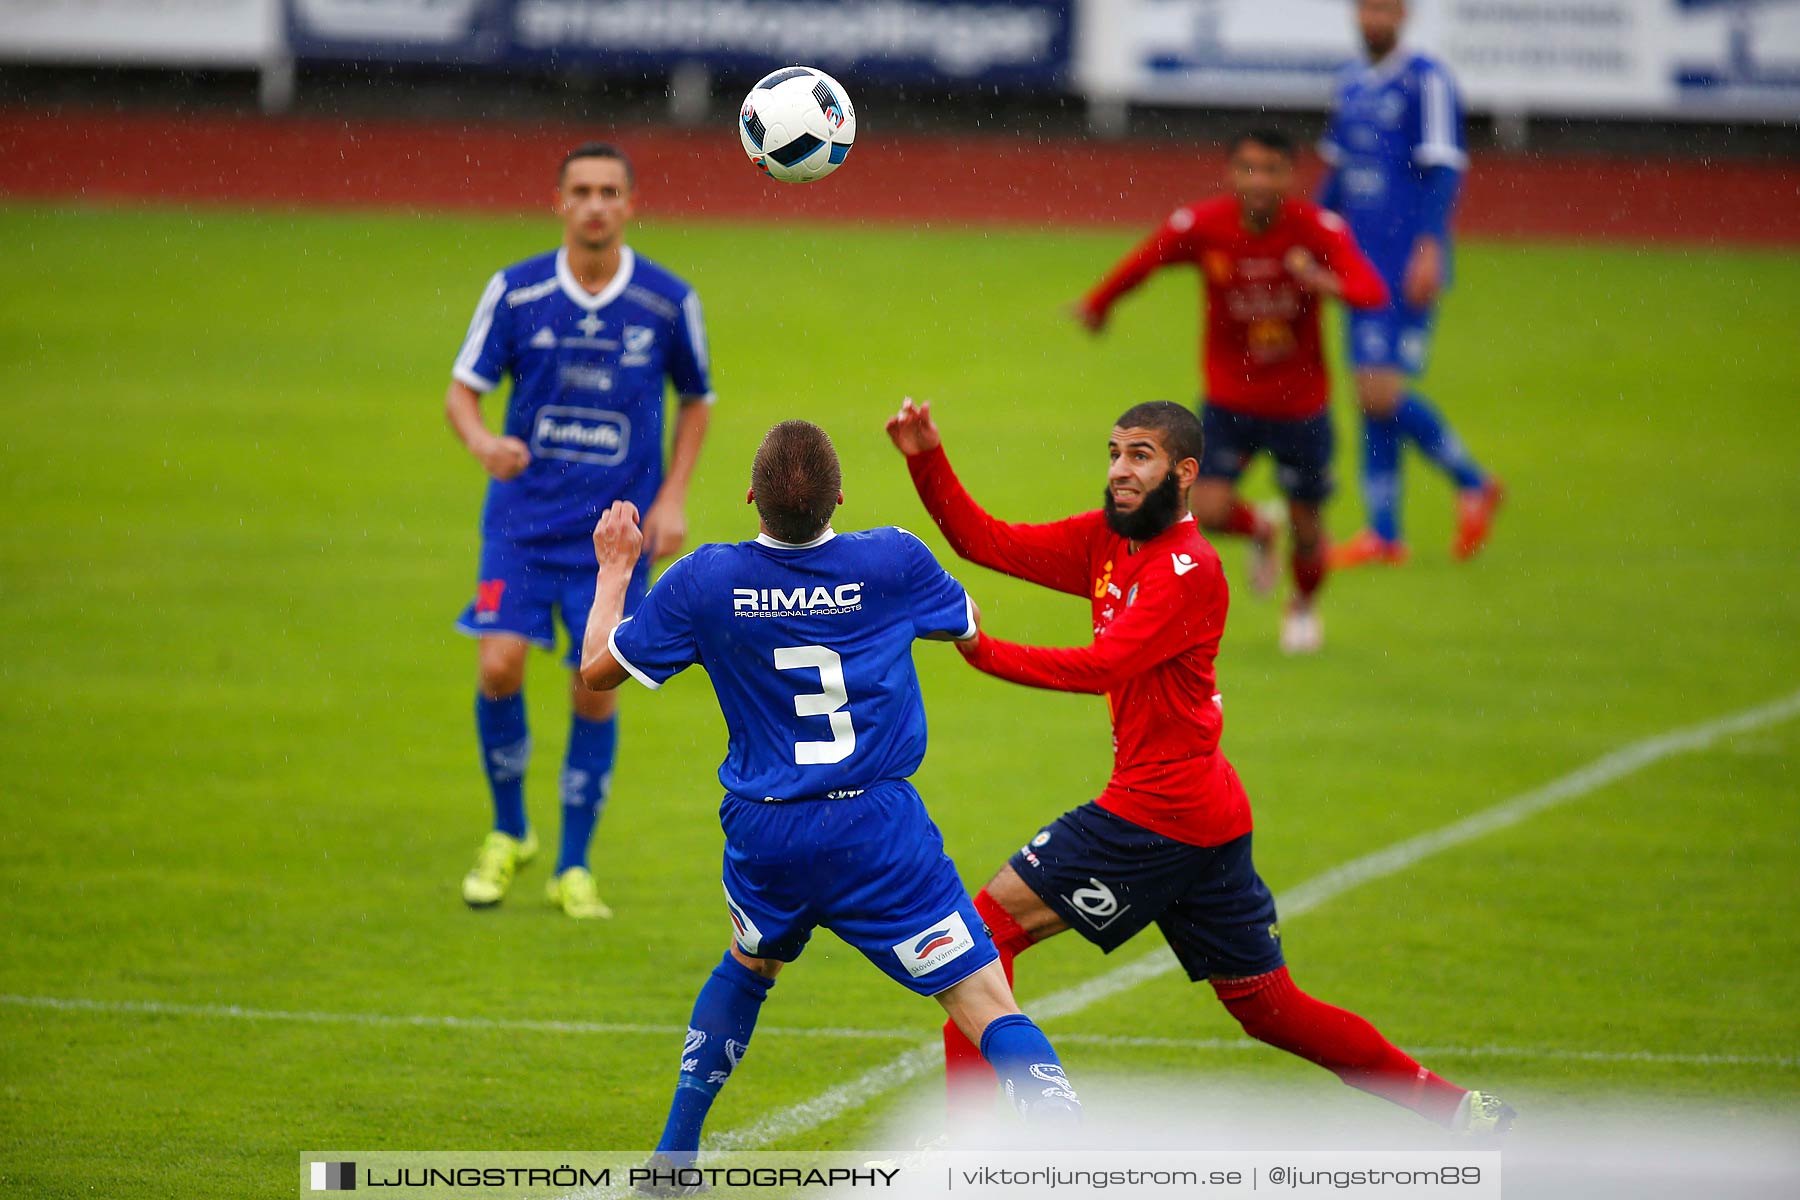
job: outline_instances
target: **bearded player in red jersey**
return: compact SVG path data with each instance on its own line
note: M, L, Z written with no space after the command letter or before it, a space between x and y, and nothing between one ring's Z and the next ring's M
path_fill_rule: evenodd
M1257 544L1252 589L1270 592L1279 573L1275 524L1241 498L1235 484L1254 454L1265 450L1276 462L1278 484L1288 500L1295 591L1282 624L1281 647L1289 653L1316 652L1324 636L1314 600L1328 570L1321 507L1332 491L1333 432L1328 412L1328 376L1321 346L1319 297L1338 297L1354 308L1380 308L1388 302L1386 287L1340 217L1309 202L1289 197L1294 184L1293 143L1276 130L1243 133L1231 145L1228 173L1232 194L1179 208L1075 307L1080 321L1097 333L1115 302L1164 265L1195 264L1202 273L1206 296L1203 423L1207 445L1192 492L1193 512L1208 531L1248 536Z
M958 647L983 672L1027 686L1108 696L1116 754L1112 776L1099 798L1060 816L1023 846L974 899L1010 979L1015 956L1071 927L1109 954L1154 921L1192 980L1206 980L1249 1035L1331 1070L1346 1083L1389 1100L1453 1130L1496 1134L1510 1125L1514 1111L1495 1096L1459 1088L1421 1066L1360 1017L1312 998L1293 984L1284 962L1273 899L1251 861L1252 819L1244 788L1219 747L1223 716L1213 667L1226 619L1229 594L1218 558L1186 508L1206 450L1201 423L1189 409L1167 401L1136 405L1120 417L1110 436L1104 508L1046 524L1003 524L976 505L951 468L929 408L907 401L887 426L925 506L958 554L974 563L1090 601L1095 639L1086 647L1048 648L1001 641L985 632ZM954 1025L945 1025L946 1060L953 1101L994 1085L994 1073Z

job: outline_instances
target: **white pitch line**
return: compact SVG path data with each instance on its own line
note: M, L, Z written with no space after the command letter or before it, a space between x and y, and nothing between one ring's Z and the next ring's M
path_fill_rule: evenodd
M71 1012L327 1024L379 1025L458 1030L543 1032L556 1034L674 1036L685 1033L685 1026L347 1012L268 1010L229 1005L200 1005L0 994L0 1005ZM1663 1063L1677 1065L1743 1065L1800 1068L1800 1057L1727 1054L1670 1054L1646 1051L1594 1051L1543 1047L1447 1046L1413 1048L1414 1055L1436 1057L1505 1057L1525 1059ZM1261 1049L1263 1044L1243 1037L1191 1038L1060 1033L1058 1044L1124 1048L1151 1048L1202 1051L1241 1051ZM759 1035L861 1040L908 1041L918 1037L917 1029L890 1029L759 1027ZM831 1090L812 1103L850 1096L866 1085L860 1079Z
M297 1011L248 1008L234 1005L201 1005L147 1001L113 1001L65 997L0 994L0 1005L48 1010L302 1023L416 1027L461 1030L681 1037L686 1031L686 1025L586 1022L557 1020L495 1018L421 1014L387 1014L349 1011ZM831 1027L809 1028L771 1027L757 1032L792 1037L903 1041L917 1037L917 1029L889 1030Z
M1707 749L1725 737L1748 732L1800 716L1800 690L1767 704L1631 743L1545 785L1502 802L1462 820L1352 860L1296 886L1278 899L1283 920L1304 914L1362 884L1399 873L1427 857L1467 843L1592 792L1675 754ZM813 1129L919 1077L939 1063L940 1042L928 1041L812 1100L761 1119L748 1126L708 1137L705 1145L725 1150L755 1147ZM1179 963L1159 949L1089 981L1033 1000L1024 1007L1039 1022L1068 1016L1148 980L1176 970Z

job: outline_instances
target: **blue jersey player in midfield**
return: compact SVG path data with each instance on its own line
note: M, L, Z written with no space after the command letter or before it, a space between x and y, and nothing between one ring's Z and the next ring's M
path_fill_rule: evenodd
M564 226L563 246L495 273L482 295L454 367L445 407L450 425L491 478L482 520L482 548L475 600L459 618L458 629L479 639L478 736L494 809L494 825L461 889L468 905L486 908L504 899L516 869L536 855L537 839L526 818L522 783L531 746L522 689L529 646L554 647L558 615L571 641L566 663L575 668L595 586L591 530L598 515L619 499L644 510L644 556L635 563L624 601L628 612L645 593L650 561L674 554L685 537L685 495L706 431L712 394L699 297L684 281L632 251L623 238L633 209L633 169L621 150L592 142L573 150L563 162L554 201ZM572 679L572 722L561 779L562 831L556 870L546 886L549 900L572 918L610 917L587 865L589 843L608 791L617 741L615 696L586 689ZM488 430L478 405L506 377L512 381L501 435ZM668 466L664 467L665 379L680 398Z
M1476 465L1435 407L1410 384L1424 369L1437 300L1450 275L1450 218L1467 164L1461 108L1455 85L1443 63L1399 44L1406 13L1404 0L1357 0L1357 20L1369 60L1345 68L1321 152L1328 165L1319 203L1340 213L1386 283L1392 300L1386 308L1351 312L1347 318L1348 348L1364 423L1363 492L1369 527L1330 553L1332 568L1405 561L1407 554L1400 527L1400 464L1402 441L1409 441L1450 477L1458 492L1458 527L1453 552L1460 560L1474 555L1485 541L1504 492L1499 482Z
M581 677L590 688L612 689L631 677L654 691L691 664L705 667L729 730L720 815L726 838L723 881L733 943L696 998L660 1154L677 1165L692 1164L706 1112L747 1048L759 1010L783 964L797 959L815 927L829 928L902 986L936 999L997 1072L1028 1121L1070 1119L1080 1109L1050 1043L1015 1003L997 952L943 847L943 839L909 780L927 747L925 713L910 648L915 639L965 640L976 636L978 616L970 597L914 535L892 527L838 535L829 522L842 497L840 464L825 431L804 421L786 421L768 432L755 455L749 499L756 506L762 531L753 542L703 545L667 569L633 617L623 616L641 540L633 507L615 503L593 531L599 584L584 643Z

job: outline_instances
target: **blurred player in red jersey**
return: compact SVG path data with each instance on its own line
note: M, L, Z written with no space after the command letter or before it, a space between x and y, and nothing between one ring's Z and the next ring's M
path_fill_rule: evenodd
M1121 416L1111 434L1104 508L1046 524L1006 524L986 514L967 493L949 464L929 408L907 401L886 426L926 507L958 554L974 563L1090 601L1095 639L1086 647L1048 648L1005 642L984 632L959 647L972 666L1000 678L1040 688L1108 696L1116 761L1102 795L1042 828L974 898L1010 976L1014 956L1071 926L1108 953L1155 922L1192 980L1206 980L1249 1035L1332 1070L1344 1082L1416 1111L1449 1129L1483 1133L1502 1132L1514 1114L1499 1098L1455 1086L1418 1064L1359 1016L1313 999L1294 984L1285 965L1273 899L1251 861L1252 817L1244 788L1219 747L1223 719L1213 665L1226 620L1229 594L1219 560L1186 507L1206 453L1200 420L1186 408L1168 401L1137 405ZM993 1087L994 1075L962 1033L947 1024L944 1036L952 1099Z
M1332 491L1333 434L1328 409L1329 380L1321 347L1319 297L1338 297L1354 308L1379 308L1388 302L1387 288L1337 215L1289 195L1294 184L1293 143L1276 130L1242 133L1231 145L1228 174L1231 194L1179 208L1075 307L1078 318L1093 332L1103 328L1112 305L1161 266L1198 265L1206 290L1202 418L1207 446L1192 492L1193 513L1208 531L1248 536L1257 545L1251 587L1260 592L1271 591L1279 572L1275 523L1240 498L1235 483L1255 453L1267 451L1276 463L1278 484L1288 500L1295 591L1284 617L1280 645L1290 654L1318 651L1323 629L1314 602L1327 570L1321 507Z

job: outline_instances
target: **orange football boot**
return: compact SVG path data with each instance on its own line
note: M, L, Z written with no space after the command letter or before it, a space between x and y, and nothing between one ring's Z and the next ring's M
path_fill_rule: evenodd
M1370 564L1399 565L1407 561L1409 553L1404 543L1388 541L1371 530L1364 529L1348 541L1330 546L1328 553L1328 564L1333 571Z
M1491 532L1493 520L1505 497L1505 488L1498 479L1490 477L1480 488L1460 492L1458 499L1458 531L1452 548L1453 556L1458 560L1467 560L1476 554L1486 542Z

